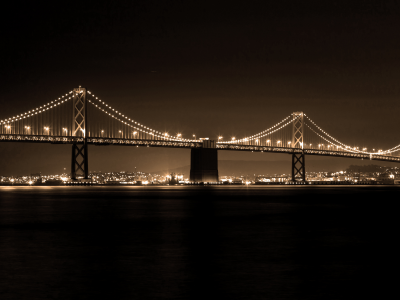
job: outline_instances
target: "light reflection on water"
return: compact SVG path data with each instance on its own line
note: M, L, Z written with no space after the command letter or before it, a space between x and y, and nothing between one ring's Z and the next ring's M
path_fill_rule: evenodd
M0 299L84 299L103 298L136 299L175 298L202 299L214 296L232 299L329 299L358 298L364 294L384 296L393 290L395 278L388 275L390 270L398 267L397 253L392 244L397 234L398 224L393 193L398 193L399 187L362 186L358 187L293 187L222 186L200 187L128 187L0 187Z

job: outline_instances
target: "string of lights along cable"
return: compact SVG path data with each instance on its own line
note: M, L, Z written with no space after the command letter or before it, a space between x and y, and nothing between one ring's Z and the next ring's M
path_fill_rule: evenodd
M61 95L54 99L16 115L0 120L0 141L31 142L73 143L85 141L90 144L117 144L141 146L190 147L188 148L202 147L204 140L193 134L185 136L181 133L170 133L151 128L123 112L123 108L115 107L90 91L80 88ZM219 136L209 139L215 141L216 148L223 150L235 150L289 153L299 151L309 154L367 158L394 161L400 161L400 144L388 149L371 149L358 145L350 145L342 142L317 125L309 116L302 112L293 112L279 122L250 136ZM83 99L82 106L76 106L78 102L73 99Z

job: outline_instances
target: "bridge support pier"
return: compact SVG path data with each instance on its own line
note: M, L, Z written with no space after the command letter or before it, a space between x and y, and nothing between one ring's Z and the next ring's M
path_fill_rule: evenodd
M293 153L292 156L292 182L306 182L305 173L305 157L304 153Z
M191 157L190 182L219 182L218 169L218 153L215 147L215 141L205 140L203 143L203 148L191 148Z

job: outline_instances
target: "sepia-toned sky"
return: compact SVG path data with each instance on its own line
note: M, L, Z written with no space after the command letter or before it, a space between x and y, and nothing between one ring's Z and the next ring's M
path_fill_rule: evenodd
M282 1L140 1L78 2L52 3L25 1L9 3L2 8L2 34L0 70L0 119L12 116L40 105L82 85L127 115L156 130L182 133L186 137L240 136L257 133L273 125L294 111L303 111L325 130L344 143L360 145L371 148L390 148L400 143L399 125L400 67L400 3L396 1ZM70 146L39 145L0 143L0 175L36 172L56 172L70 165ZM169 149L118 149L111 147L99 150L91 147L90 170L121 170L143 164L154 170L154 164L170 167L189 164L189 151ZM268 155L265 160L291 159L281 155ZM244 159L238 153L236 159ZM222 159L228 154L219 154Z

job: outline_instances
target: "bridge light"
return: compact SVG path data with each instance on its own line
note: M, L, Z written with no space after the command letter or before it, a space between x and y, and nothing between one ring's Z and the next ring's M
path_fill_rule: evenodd
M282 142L279 140L278 139L277 144L280 144Z
M219 140L223 138L222 136L219 136L218 139Z
M236 140L235 139L235 137L232 137L232 141Z

